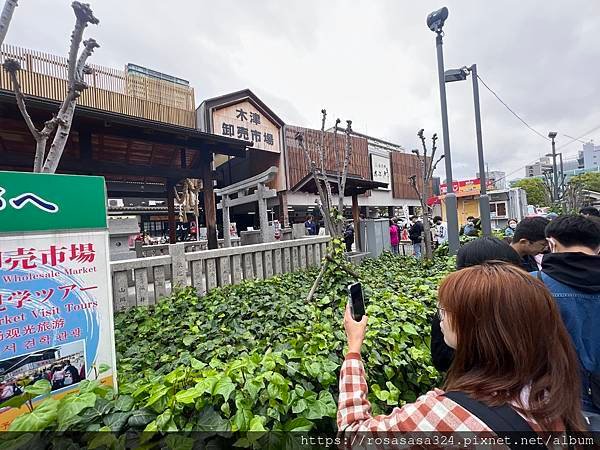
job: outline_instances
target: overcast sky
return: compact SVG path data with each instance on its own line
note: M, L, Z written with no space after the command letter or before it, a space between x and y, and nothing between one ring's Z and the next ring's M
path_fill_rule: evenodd
M129 61L189 80L194 88L197 101L249 87L288 124L320 128L320 109L327 108L331 126L335 117L353 120L354 130L394 142L408 149L417 147L416 131L421 128L442 135L434 35L425 25L426 14L444 5L451 11L445 26L444 50L446 69L477 63L480 77L535 129L546 135L549 130L558 131L557 146L570 142L563 134L577 137L600 125L600 63L597 40L600 33L600 0L531 0L485 1L481 0L413 1L387 0L256 0L252 1L206 0L89 0L101 24L87 28L86 35L101 43L89 62L121 68ZM550 150L550 144L522 125L481 85L481 101L484 147L490 170L516 171L509 179L524 176L524 166ZM21 0L5 42L66 56L74 17L68 0ZM455 179L474 177L477 170L476 146L471 81L447 85L452 159ZM575 155L581 144L576 142L562 149L566 155ZM600 129L584 137L600 139ZM437 175L445 177L442 166Z

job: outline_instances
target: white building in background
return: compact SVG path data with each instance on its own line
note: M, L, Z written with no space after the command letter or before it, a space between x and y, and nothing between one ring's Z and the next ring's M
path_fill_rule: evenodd
M583 145L583 168L586 170L600 170L600 145L595 145L593 141L591 141Z
M486 178L493 183L493 189L498 190L502 189L506 189L508 184L506 180L506 172L502 171L486 171ZM476 174L476 178L480 178L480 174L478 171Z
M541 157L538 161L531 165L527 165L525 168L525 177L528 178L535 177L539 177L543 176L543 172L546 170L552 170L553 166L552 163L552 159L549 157Z

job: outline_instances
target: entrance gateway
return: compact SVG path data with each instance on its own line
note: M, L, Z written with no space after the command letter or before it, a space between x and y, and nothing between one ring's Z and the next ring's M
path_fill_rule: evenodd
M116 387L116 370L111 283L109 265L105 183L103 177L77 176L0 171L0 379L2 402L19 396L19 382L29 379L32 383L46 378L52 386L51 396L60 396L77 389L81 380L97 380ZM14 418L28 410L25 406L0 409L0 430L6 430ZM60 368L62 375L53 376Z

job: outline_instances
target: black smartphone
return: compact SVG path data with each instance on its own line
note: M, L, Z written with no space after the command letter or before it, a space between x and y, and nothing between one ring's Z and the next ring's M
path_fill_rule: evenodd
M348 286L349 302L350 307L352 316L355 321L360 321L365 314L365 305L361 283L357 282Z

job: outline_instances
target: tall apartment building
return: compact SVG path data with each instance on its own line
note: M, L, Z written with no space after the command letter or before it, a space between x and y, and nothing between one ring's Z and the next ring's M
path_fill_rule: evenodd
M583 144L583 168L586 170L600 170L600 145L595 145L593 141Z
M538 161L531 165L527 165L525 168L525 177L538 177L542 176L545 170L552 170L552 159L548 157L541 157Z

